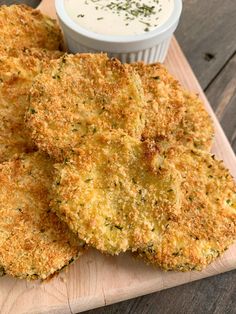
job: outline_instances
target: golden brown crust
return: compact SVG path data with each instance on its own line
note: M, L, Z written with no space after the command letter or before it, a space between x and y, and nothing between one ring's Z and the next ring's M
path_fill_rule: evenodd
M116 60L110 60L104 55L81 54L76 56L66 56L51 64L49 69L38 77L31 91L31 110L27 114L27 123L34 141L40 149L45 151L58 160L62 160L65 154L70 153L83 142L90 133L113 129L122 129L130 135L139 138L159 141L164 139L181 144L208 150L211 148L213 135L212 122L202 103L196 96L184 91L177 81L171 76L161 64L145 65L139 62L131 66L123 66ZM140 75L145 96L145 102L139 80L132 74L132 68ZM126 103L126 110L123 109Z
M37 148L30 139L29 134L24 125L24 115L29 103L28 102L29 91L34 77L41 71L42 67L39 60L29 57L20 59L16 58L0 57L0 122L1 120L0 129L0 162L5 161L13 157L14 155L19 153L32 151Z
M138 62L131 65L134 70L140 75L144 91L146 101L144 110L145 114L145 127L142 135L144 139L156 139L169 137L171 133L179 124L185 112L184 99L183 92L179 82L171 76L165 67L159 63L147 65L142 62Z
M22 49L29 48L42 48L50 50L61 50L63 41L61 31L55 20L52 19L44 15L39 11L31 8L25 5L14 5L8 6L2 5L0 8L0 52L1 56L11 54L11 49L21 51Z
M132 71L115 59L110 59L104 54L79 54L77 55L66 55L57 61L51 62L49 69L37 77L31 90L31 106L26 116L28 125L33 139L41 150L46 151L58 160L62 159L65 154L70 153L83 141L91 134L108 130L116 129L120 129L137 138L140 138L143 127L143 120L142 116L143 108L143 93L140 80L137 74Z
M65 221L75 233L90 245L106 253L115 254L128 250L134 251L148 262L167 270L187 271L194 269L200 270L220 256L236 238L236 186L228 171L221 162L215 160L213 156L200 150L186 148L182 146L173 147L167 142L158 143L148 141L140 142L122 133L116 131L108 134L96 134L76 150L76 154L62 164L57 164L53 190L54 198L51 204L61 219Z
M41 51L39 53L43 58L42 62L38 59L28 56L30 57L21 56L21 58L7 57L0 57L0 122L1 120L0 129L0 162L8 160L14 156L14 155L35 150L36 148L30 138L28 130L25 127L24 118L25 112L29 105L29 91L33 80L36 75L41 72L43 68L49 61L51 57L57 56L57 52L48 54ZM34 53L38 52L35 48Z
M47 63L51 60L58 59L64 55L66 53L65 52L57 50L50 50L43 48L25 48L21 50L17 49L13 49L9 52L8 57L22 58L27 57L33 57L38 59L46 64Z
M50 60L59 57L61 52L48 51L35 49L26 49L19 58L11 57L0 57L0 139L0 162L8 160L14 156L14 155L35 150L36 148L31 139L28 131L25 127L24 118L25 112L29 105L29 93L32 82L36 75L40 73Z
M80 146L70 160L65 160L63 164L56 164L56 174L53 187L54 195L51 205L61 219L65 221L74 232L78 233L79 237L95 248L107 253L116 254L146 246L160 231L170 218L175 219L179 209L178 175L174 169L165 164L164 160L158 158L158 152L154 143L143 143L118 130L111 133L95 134L88 138L87 142Z
M194 94L187 91L183 91L184 97L185 108L186 108L183 118L177 128L170 137L170 141L177 142L178 145L183 145L187 147L205 150L206 151L211 151L214 135L214 129L212 120L210 116L207 112L203 103L198 96Z
M161 236L150 242L145 251L139 249L139 254L150 263L157 265L166 270L171 270L186 271L195 269L200 270L213 261L226 250L229 245L236 239L236 185L228 170L224 167L223 162L215 160L214 156L200 150L191 150L180 146L176 148L160 149L161 154L165 154L166 162L175 166L176 170L180 172L182 179L181 187L182 203L179 217L173 221L170 219Z
M56 215L49 210L49 196L52 180L53 165L49 158L37 152L35 153L22 155L21 157L4 163L0 165L0 263L1 267L6 273L15 277L33 279L45 279L52 275L76 259L82 250L83 243L79 241L75 235L70 232L67 226L58 219Z
M167 139L174 144L189 146L188 147L206 150L210 151L212 144L214 132L212 121L201 100L195 95L183 89L178 82L172 77L164 66L158 63L149 65L139 62L131 66L137 71L141 78L144 90L146 103L144 110L145 114L145 127L143 133L143 138L158 140Z

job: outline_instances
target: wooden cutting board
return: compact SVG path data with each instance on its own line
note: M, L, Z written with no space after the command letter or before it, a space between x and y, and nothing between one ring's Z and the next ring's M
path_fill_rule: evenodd
M17 280L6 276L0 279L0 314L41 313L58 314L75 313L117 302L127 299L158 291L231 270L236 268L236 243L220 258L214 263L201 272L194 271L186 273L164 272L145 265L142 261L138 261L128 254L124 254L116 257L106 256L92 249L73 265L50 281L45 283L35 282L28 282L24 280ZM165 63L172 74L187 88L198 93L205 103L207 109L214 121L216 134L213 151L219 159L223 159L226 165L231 171L236 178L236 161L235 156L200 86L178 44L174 37ZM54 0L44 0L40 6L41 11L55 17Z

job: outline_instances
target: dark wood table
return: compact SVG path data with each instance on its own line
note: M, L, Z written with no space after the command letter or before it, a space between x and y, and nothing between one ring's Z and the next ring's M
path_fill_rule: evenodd
M184 8L181 22L177 31L176 36L213 108L235 152L236 152L236 0L184 0ZM223 314L236 313L236 271L233 271L203 280L127 301L87 312L89 314L122 313L175 314L206 313ZM0 1L0 4L25 3L34 7L38 5L39 0L26 0L24 1Z

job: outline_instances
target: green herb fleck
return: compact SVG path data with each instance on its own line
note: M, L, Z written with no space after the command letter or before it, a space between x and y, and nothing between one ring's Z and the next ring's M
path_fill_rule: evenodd
M116 228L120 230L122 230L124 228L117 225L115 225L115 229Z
M132 21L138 19L138 22L146 25L145 32L147 32L151 29L148 28L155 26L151 24L152 17L158 19L157 13L162 11L161 5L158 0L154 0L151 4L151 1L147 1L146 3L140 3L140 1L129 0L119 1L107 1L107 4L105 5L98 0L85 0L84 2L87 6L91 3L95 3L94 10L101 11L111 11L111 13L124 17L124 21L127 22ZM103 16L96 19L99 20L103 20ZM78 17L84 17L81 13ZM124 25L129 26L129 22Z
M35 114L36 112L37 111L33 108L30 108L30 112L31 114Z
M95 127L94 126L93 133L94 135L97 131L97 128Z
M171 254L176 257L180 255L180 253L179 252L175 252Z
M58 74L56 74L51 77L54 79L59 80L60 79L60 75Z

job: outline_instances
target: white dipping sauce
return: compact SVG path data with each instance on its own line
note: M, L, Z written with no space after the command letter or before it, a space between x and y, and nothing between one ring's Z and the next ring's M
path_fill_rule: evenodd
M141 0L137 1L127 0L120 1L114 0L64 0L65 8L68 15L76 24L90 31L105 35L135 35L151 31L165 23L172 13L174 8L174 0Z

